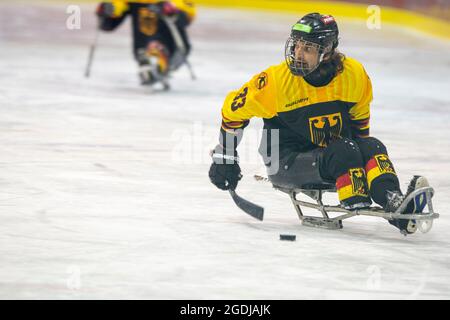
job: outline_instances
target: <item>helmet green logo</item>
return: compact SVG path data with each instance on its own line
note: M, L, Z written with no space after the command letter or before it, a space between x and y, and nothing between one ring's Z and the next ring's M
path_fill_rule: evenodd
M298 23L293 26L293 30L304 32L306 33L310 33L312 31L312 27L304 24Z

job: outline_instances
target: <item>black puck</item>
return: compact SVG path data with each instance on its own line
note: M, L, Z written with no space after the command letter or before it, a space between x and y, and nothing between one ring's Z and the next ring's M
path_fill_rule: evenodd
M291 241L295 241L296 239L296 235L280 234L280 240Z

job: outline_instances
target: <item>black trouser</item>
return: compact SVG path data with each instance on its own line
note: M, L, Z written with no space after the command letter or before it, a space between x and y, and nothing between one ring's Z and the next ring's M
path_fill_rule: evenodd
M284 152L280 150L281 155L279 161L272 159L270 163L279 169L275 172L269 172L269 178L272 183L277 186L289 189L304 188L316 188L325 183L334 183L349 172L355 168L359 168L366 169L369 162L379 155L387 155L387 151L382 142L375 138L370 137L368 138L358 138L353 140L345 138L332 142L325 148L318 148L308 152L303 153L293 152ZM379 175L370 182L369 196L378 204L384 207L386 203L386 191L400 191L399 182L395 172L386 172ZM351 201L358 202L363 198L355 196Z

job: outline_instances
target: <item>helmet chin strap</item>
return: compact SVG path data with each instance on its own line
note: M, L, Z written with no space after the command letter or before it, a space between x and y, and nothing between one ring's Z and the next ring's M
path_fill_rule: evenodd
M325 55L323 52L322 54L320 54L319 60L319 64L322 62Z
M312 85L317 87L326 85L327 84L333 79L335 75L335 71L332 67L332 66L327 63L329 61L324 61L323 58L324 58L326 54L323 54L322 60L314 70L306 75L304 78L308 83Z
M327 53L321 53L319 57L317 65L306 74L305 73L304 77L309 75L318 69L321 64L323 61L323 59L326 54Z
M324 57L325 57L325 53L321 53L318 60L318 63L315 69L317 69L323 61Z

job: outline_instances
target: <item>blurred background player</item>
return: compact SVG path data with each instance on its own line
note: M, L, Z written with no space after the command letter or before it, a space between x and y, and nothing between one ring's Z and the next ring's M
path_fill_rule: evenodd
M269 68L255 76L238 90L228 94L222 107L222 125L219 144L212 152L213 161L209 174L212 183L222 190L235 189L241 177L238 154L236 148L242 137L242 129L246 127L253 116L263 118L267 136L263 138L260 150L268 170L270 181L275 185L289 190L321 185L325 182L335 183L341 206L349 210L370 207L372 200L384 208L385 212L395 212L406 198L401 191L399 181L385 146L381 141L369 135L370 104L372 100L372 87L370 79L361 63L337 51L339 30L335 20L332 16L312 13L305 16L294 25L285 46L285 62ZM389 221L404 234L415 233L417 226L414 220L394 219ZM429 184L424 177L414 176L406 193ZM421 212L425 204L412 201L403 213ZM279 136L274 143L271 136L275 129ZM280 152L274 153L275 147Z
M155 0L126 1L119 0L115 0L108 2L102 2L98 5L96 13L99 18L99 28L104 31L113 31L130 15L132 20L133 40L133 50L134 56L139 66L139 75L142 85L152 85L161 82L167 85L167 77L170 72L179 68L185 61L191 50L191 47L186 29L195 18L196 12L193 2L186 0L159 1ZM170 29L168 22L175 27ZM179 35L173 35L174 30ZM177 38L182 40L177 42Z

